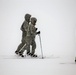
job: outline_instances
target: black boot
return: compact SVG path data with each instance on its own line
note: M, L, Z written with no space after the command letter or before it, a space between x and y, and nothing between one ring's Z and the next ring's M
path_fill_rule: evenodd
M37 57L37 55L35 54L31 54L32 57Z
M76 60L75 61L76 63Z
M76 56L75 58L75 64L76 62Z
M14 52L17 54L20 52L16 51Z
M24 55L20 52L19 51L19 56L24 57Z
M27 55L31 55L31 53L29 52L27 52Z

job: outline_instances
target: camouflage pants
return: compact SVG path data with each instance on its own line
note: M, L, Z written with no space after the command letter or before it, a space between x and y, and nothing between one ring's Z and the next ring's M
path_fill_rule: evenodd
M21 42L18 47L16 51L19 52L20 52L22 47L25 45L25 41L23 37L21 41Z
M26 44L24 48L19 52L23 53L26 49L28 53L29 52L30 52L30 44L32 47L32 52L31 53L34 54L35 53L36 45L35 39L34 39L30 37L26 37Z

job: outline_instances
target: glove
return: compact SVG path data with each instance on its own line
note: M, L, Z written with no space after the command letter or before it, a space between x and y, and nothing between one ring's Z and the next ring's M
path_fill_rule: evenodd
M39 28L36 28L36 32L37 30Z
M38 31L37 34L40 34L40 31Z

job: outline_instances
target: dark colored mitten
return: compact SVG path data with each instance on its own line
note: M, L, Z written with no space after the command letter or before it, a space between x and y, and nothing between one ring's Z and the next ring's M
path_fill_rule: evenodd
M40 34L40 31L38 31L37 34Z

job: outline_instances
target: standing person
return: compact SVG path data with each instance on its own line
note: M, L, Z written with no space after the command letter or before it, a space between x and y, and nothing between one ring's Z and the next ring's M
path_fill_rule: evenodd
M31 55L33 57L37 57L37 55L35 53L36 45L35 38L37 34L40 34L40 31L37 32L37 28L35 27L36 25L37 19L34 17L32 17L31 20L31 24L29 26L30 31L31 35L32 40L31 38L31 44L32 48Z
M21 49L25 44L25 39L26 41L25 37L26 37L29 24L31 16L30 14L26 14L25 16L25 20L22 25L21 27L22 33L22 37L21 44L20 44L15 52L16 54L20 54L19 53Z
M40 34L40 30L39 32L35 32L37 31L37 28L35 27L37 20L36 18L32 17L31 20L31 25L30 23L29 28L27 32L28 34L26 36L26 45L23 49L23 50L20 51L20 55L22 55L25 50L26 49L30 56L31 55L33 57L37 57L37 55L35 53L36 46L35 37L37 34ZM32 52L30 52L30 48L29 50L31 44L32 48Z

